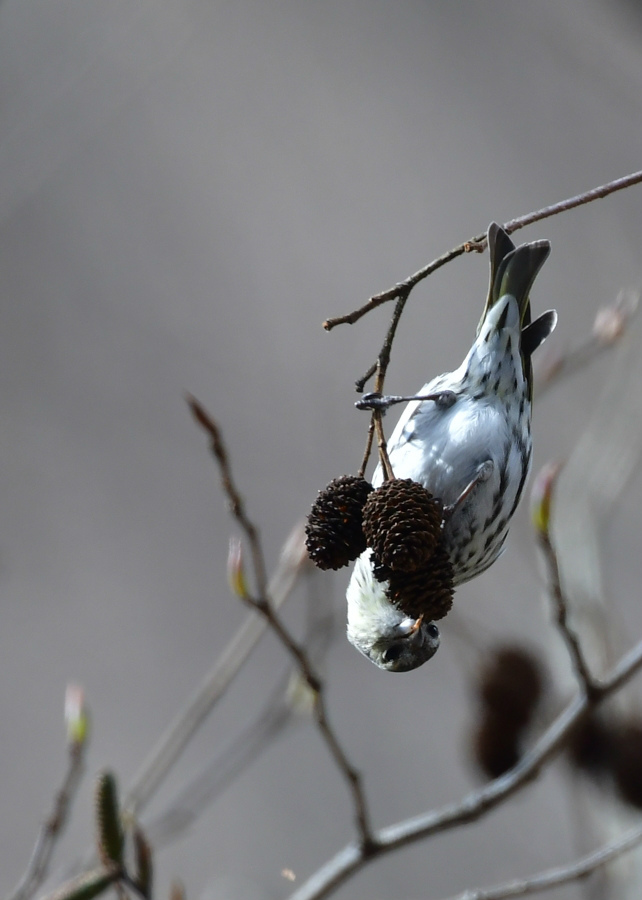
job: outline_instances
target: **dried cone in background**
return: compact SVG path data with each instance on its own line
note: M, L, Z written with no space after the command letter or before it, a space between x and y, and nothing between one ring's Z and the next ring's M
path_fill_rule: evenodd
M472 738L472 748L475 761L480 769L489 777L498 777L511 768L520 760L520 738L533 716L543 691L543 671L540 663L532 653L516 645L507 645L496 648L486 659L479 673L479 678L474 687L479 701L481 716Z
M578 722L571 734L567 750L570 761L579 768L595 776L608 771L612 764L614 749L614 737L612 729L598 712L592 711Z
M484 774L491 778L497 778L516 765L520 758L519 747L519 736L520 729L516 728L513 722L488 711L479 724L473 736L473 752L476 763Z
M529 722L542 693L543 681L540 663L530 652L516 645L506 645L495 650L482 669L480 675L479 690L480 698L485 707L492 710L506 719L514 722L516 726L523 727Z
M362 513L368 496L373 490L372 485L361 476L342 476L332 481L324 490L320 491L308 517L306 528L306 546L311 560L321 569L337 569L347 565L358 557L366 548L366 542L362 528Z
M427 563L422 567L411 572L396 571L375 563L374 574L379 581L386 581L390 584L386 592L390 600L408 616L416 619L422 614L427 622L443 618L452 607L453 587L453 571L448 554L440 542L436 547Z
M363 514L363 528L368 546L372 548L378 562L393 571L412 572L425 565L433 553L440 539L443 514L443 504L421 485L410 479L395 479L386 482L368 497Z
M636 721L627 723L616 736L614 744L613 774L622 799L638 808L642 808L642 722Z

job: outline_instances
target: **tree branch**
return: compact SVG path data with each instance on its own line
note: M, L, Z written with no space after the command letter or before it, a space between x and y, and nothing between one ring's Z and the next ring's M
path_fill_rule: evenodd
M67 823L68 813L81 779L84 766L84 757L85 741L71 741L69 746L67 771L61 787L56 794L52 811L41 827L25 873L7 900L30 900L47 875L49 864L57 841L60 837Z
M328 331L341 324L354 324L366 314L384 303L401 298L405 301L414 287L432 273L463 254L471 252L482 252L486 246L486 234L482 233L466 241L442 255L403 281L398 283L389 289L373 296L365 305L348 314L326 320L322 326ZM526 226L599 199L642 182L642 171L638 171L583 193L513 219L504 224L504 229L510 234Z
M552 868L529 878L517 880L486 889L473 889L456 896L451 900L508 900L508 898L520 897L542 892L579 880L586 877L615 859L639 846L642 841L642 825L628 831L622 836L580 859L566 865Z
M542 550L548 570L548 578L547 585L549 594L555 606L556 621L562 637L566 644L575 673L585 693L592 696L597 686L592 675L580 643L578 636L570 626L568 620L568 603L562 589L557 555L547 531L538 531L538 543Z
M359 836L360 853L366 858L373 853L374 843L369 818L368 807L359 772L350 762L328 718L325 702L323 685L306 651L295 639L280 619L269 596L264 574L265 566L258 530L247 516L244 505L232 476L229 460L218 425L195 398L188 396L188 402L195 419L209 436L212 451L219 466L223 488L231 503L232 512L245 534L251 547L254 571L257 588L256 597L246 593L243 598L248 605L259 612L298 666L301 673L314 695L314 715L317 726L339 770L348 784L352 797Z
M548 727L535 745L514 768L453 804L386 827L374 833L374 841L369 854L365 855L357 844L348 845L326 863L294 892L289 900L321 900L366 865L369 860L380 857L400 848L456 827L476 821L531 781L566 742L576 724L587 711L615 692L642 668L642 641L624 656L605 679L594 682L592 696L581 690L576 696Z

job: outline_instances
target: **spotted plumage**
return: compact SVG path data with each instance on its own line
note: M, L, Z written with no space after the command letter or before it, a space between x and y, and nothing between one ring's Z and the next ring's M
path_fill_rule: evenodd
M535 278L551 249L545 240L516 247L504 230L494 223L489 227L490 289L474 343L458 370L437 377L423 387L418 395L448 396L448 403L421 399L408 403L387 445L395 477L417 480L450 510L443 525L443 541L453 567L455 586L483 573L500 555L530 469L532 448L531 429L532 376L531 355L554 329L557 315L551 310L531 322L529 294ZM387 585L375 578L370 549L357 559L348 590L348 636L352 643L380 667L393 671L406 671L424 663L436 651L439 638L435 625L418 619L411 620L391 603L386 591ZM379 467L372 478L376 488L384 479Z

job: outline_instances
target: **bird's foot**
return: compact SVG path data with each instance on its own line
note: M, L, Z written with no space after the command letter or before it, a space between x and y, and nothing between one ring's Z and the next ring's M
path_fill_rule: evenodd
M444 507L443 514L444 519L450 518L453 514L468 498L472 492L478 485L487 481L491 476L494 470L494 462L491 460L485 460L479 465L475 476L451 505Z
M383 395L378 392L365 393L355 404L356 408L363 410L373 410L385 412L390 407L398 403L417 401L434 401L437 406L441 409L448 409L456 402L457 396L453 391L446 390L440 392L428 394L420 394L408 396L392 395Z

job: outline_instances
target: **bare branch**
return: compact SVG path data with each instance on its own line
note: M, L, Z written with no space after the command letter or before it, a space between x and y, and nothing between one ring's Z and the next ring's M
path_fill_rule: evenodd
M397 300L391 321L384 342L382 349L372 371L376 373L375 392L382 394L391 352L392 344L400 318L407 298L407 294ZM378 439L379 457L386 479L388 480L394 477L388 456L382 421L382 415L380 411L374 410L372 416L362 464L360 471L365 472L372 444L372 436L371 431L376 431ZM356 386L358 392L363 391L365 383L370 376L367 372L364 377L358 381Z
M257 592L260 603L268 594L268 583L264 558L257 529L246 513L244 502L234 483L231 472L228 455L219 429L216 423L194 397L188 396L187 402L195 419L207 433L210 439L210 447L219 467L223 488L230 502L232 513L245 533L251 548Z
M590 696L595 692L596 686L579 640L578 636L570 626L568 620L568 604L561 585L559 567L556 553L549 536L548 532L540 531L537 536L548 570L547 588L555 605L556 621L562 636L567 646L576 675L584 691Z
M564 212L606 197L613 193L626 189L642 182L642 171L637 171L580 194L533 212L511 220L504 225L505 230L510 234L526 226Z
M373 840L365 794L362 787L360 774L349 761L328 718L322 683L304 647L298 643L279 617L269 596L263 573L266 569L257 529L248 517L232 476L229 461L218 426L209 414L195 398L189 396L188 401L194 417L210 437L212 450L220 469L223 488L230 501L233 514L250 542L257 586L257 596L244 596L245 602L260 613L300 669L301 673L314 695L314 717L318 728L328 747L339 770L347 782L351 792L360 840L360 851L366 858L373 852Z
M327 862L292 894L290 900L318 900L327 896L373 859L436 834L476 821L534 779L543 767L564 745L576 724L586 712L615 692L642 668L642 641L633 648L603 680L594 683L592 696L581 691L548 727L535 745L514 768L453 804L386 827L374 833L374 841L367 856L356 843L348 845Z
M367 435L366 446L358 474L362 477L365 477L365 473L371 452L375 429L375 422L374 417L371 416Z
M372 417L375 429L377 435L379 458L383 471L385 481L394 479L394 474L387 451L387 445L383 428L382 415L380 411L375 411Z
M432 273L465 253L474 252L482 252L486 246L486 235L482 233L457 246L393 287L374 296L363 306L346 315L326 320L322 325L328 331L341 324L353 324L373 309L389 301L402 298L406 300L413 288ZM638 171L583 193L511 220L503 225L504 229L510 234L526 226L599 199L642 182L642 171Z
M181 787L171 803L145 826L147 841L154 846L155 852L178 839L221 794L230 787L236 778L290 728L308 721L312 712L310 692L297 667L291 665L283 678L279 680L256 718L206 764L203 770L188 779L187 784ZM316 666L323 667L331 644L336 634L336 616L333 609L332 592L328 590L328 577L310 565L305 594L305 616L304 641L308 654ZM267 628L266 621L254 615L254 619Z
M56 795L52 811L41 827L26 870L20 881L9 896L8 900L30 900L47 875L49 864L57 841L63 832L67 822L69 811L81 779L84 767L84 757L85 741L71 741L69 746L67 771L61 787Z
M574 862L547 870L527 879L514 880L505 884L485 889L473 889L456 896L451 900L507 900L514 897L520 897L543 892L584 878L615 859L639 846L642 841L642 825L628 831L623 835L593 852Z

